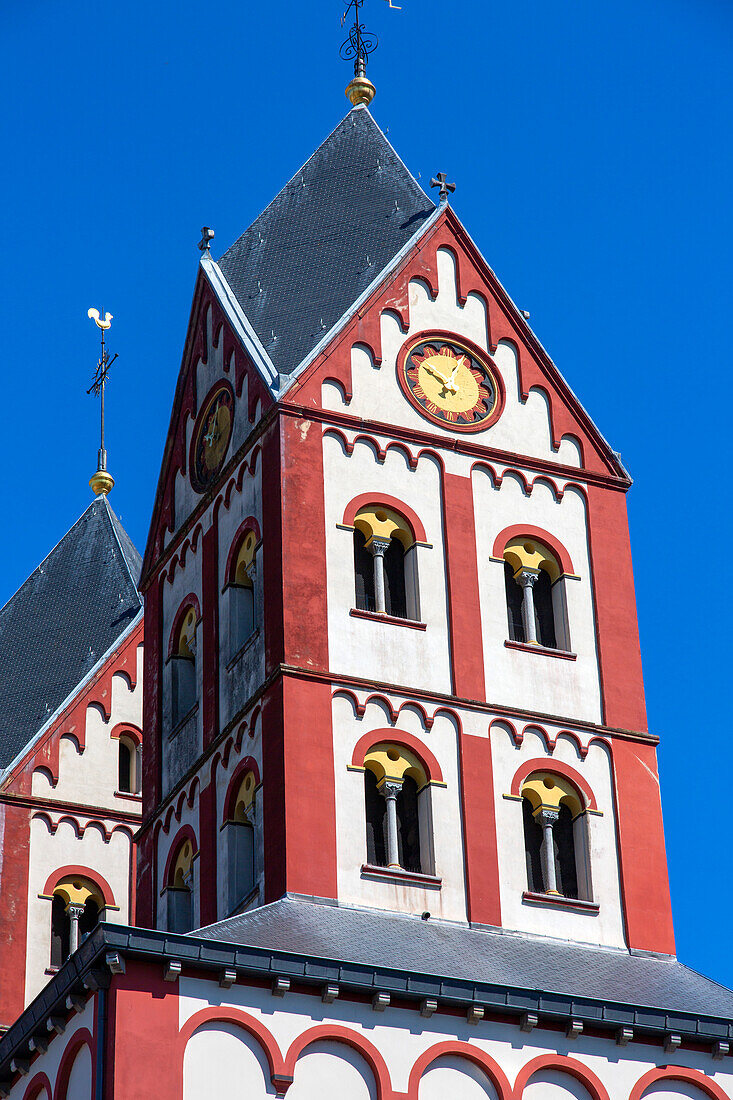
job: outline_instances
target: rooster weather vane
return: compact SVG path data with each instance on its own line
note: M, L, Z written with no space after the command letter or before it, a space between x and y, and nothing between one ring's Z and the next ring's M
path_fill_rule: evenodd
M88 317L94 321L101 333L101 353L91 385L86 392L100 398L100 448L98 452L98 467L89 484L96 496L108 493L114 485L114 480L107 470L107 456L104 433L105 423L105 388L111 366L118 357L116 353L110 357L105 344L105 333L110 328L113 317L110 313L91 308L88 311Z
M342 44L340 50L340 55L343 60L354 61L354 78L355 82L366 81L366 68L369 55L374 52L379 43L377 35L367 30L361 20L361 9L365 0L349 0L341 20L342 28L352 10L354 21L347 38ZM370 84L372 91L368 99L360 98L355 101L349 90L353 85L353 81L346 93L353 102L370 102L375 91ZM388 6L396 10L402 9L391 0L387 0Z

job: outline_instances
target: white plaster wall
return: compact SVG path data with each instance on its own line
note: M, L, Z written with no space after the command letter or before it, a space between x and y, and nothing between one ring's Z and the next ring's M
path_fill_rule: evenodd
M269 1070L261 1048L257 1042L241 1029L222 1023L203 1025L192 1037L187 1044L184 1058L183 1079L183 1100L221 1100L246 1095L249 1100L262 1100L272 1093Z
M479 585L487 697L491 702L504 703L541 714L549 714L601 723L601 703L585 504L580 493L570 487L558 502L550 487L539 482L527 496L516 476L507 473L497 490L488 472L478 469L472 474L479 568ZM506 648L508 629L503 562L491 561L495 537L507 527L525 523L545 530L556 538L568 552L579 580L565 579L571 648L578 657L575 661Z
M45 885L52 873L65 866L81 866L97 872L108 882L118 907L105 910L105 919L113 923L129 923L130 835L133 827L119 827L111 819L104 822L107 832L113 830L108 841L104 837L100 825L81 815L76 815L83 833L79 836L74 822L67 816L55 812L50 815L56 828L53 833L45 818L35 815L31 821L29 855L29 884L27 917L26 1004L41 990L48 980L46 972L50 962L51 900L44 896Z
M140 799L122 797L117 791L118 784L119 748L118 740L110 737L111 731L120 723L129 723L142 730L143 666L143 644L137 647L137 681L135 689L131 689L125 674L114 674L111 679L112 696L110 718L106 722L101 708L95 705L86 708L85 747L81 753L74 735L61 735L59 750L59 779L54 788L46 771L34 771L32 778L32 794L46 799L140 814Z
M404 731L418 738L435 756L440 766L445 786L432 785L429 794L432 809L435 874L443 880L440 888L399 884L362 877L361 868L366 861L366 840L363 772L349 770L355 744L366 732L391 726L387 709L377 701L367 704L363 718L359 720L349 699L337 695L332 704L334 751L338 877L338 897L341 902L406 913L421 913L425 911L454 920L466 920L464 864L458 766L457 730L453 718L440 714L428 732L416 711L402 710L394 728L395 737ZM405 700L391 696L395 710ZM374 743L389 739L389 735L378 734Z
M288 994L283 1000L274 998L268 989L254 989L239 985L223 992L214 981L185 978L179 981L179 1019L181 1027L198 1011L210 1005L230 1005L245 1011L268 1029L284 1053L298 1036L315 1025L330 1024L344 1027L373 1044L384 1057L395 1092L407 1092L411 1067L423 1052L445 1041L467 1042L496 1060L513 1086L521 1067L540 1055L557 1054L577 1060L598 1076L613 1100L626 1100L636 1082L650 1069L671 1064L696 1069L710 1076L728 1095L733 1095L733 1072L730 1059L716 1063L710 1053L679 1049L672 1057L659 1046L631 1043L626 1048L617 1047L612 1037L601 1039L581 1035L576 1041L568 1041L563 1033L537 1029L525 1035L516 1024L498 1024L489 1021L470 1026L462 1017L437 1014L426 1020L416 1010L388 1008L382 1013L374 1012L369 1005L340 1000L325 1006L317 995ZM291 1094L299 1100L321 1100L325 1094L364 1097L363 1084L342 1065L326 1064L328 1056L351 1065L348 1047L337 1053L335 1043L326 1041L315 1049L322 1062L311 1070L304 1059L296 1064ZM459 1100L478 1100L477 1074L460 1059L442 1059L435 1070L442 1092L438 1092L429 1075L420 1090L419 1100L437 1100L438 1096ZM581 1086L568 1074L552 1070L531 1081L525 1094L533 1100L587 1100ZM201 1065L207 1063L212 1074L216 1073L221 1047L215 1045L216 1024L195 1033L186 1071L204 1081ZM238 1064L244 1067L237 1092L220 1094L263 1096L263 1064L261 1058L240 1056ZM667 1084L658 1100L701 1100L693 1091ZM349 1088L328 1088L333 1080L349 1082ZM204 1091L198 1095L204 1100L216 1094ZM186 1091L186 1100L198 1094Z
M503 927L541 935L618 947L625 947L617 850L611 759L607 749L596 741L590 745L586 759L582 760L574 741L561 734L551 755L547 750L545 740L538 734L527 728L521 746L517 748L506 727L496 722L491 730L502 921ZM522 901L522 895L527 888L522 811L522 802L504 798L510 792L513 777L524 761L540 758L551 769L553 760L563 761L585 778L594 794L601 816L588 815L593 899L600 907L598 915L534 906ZM558 730L547 730L555 736Z
M96 996L92 995L87 1001L81 1013L72 1015L68 1021L66 1029L61 1035L51 1034L47 1051L34 1059L29 1077L20 1076L9 1093L10 1100L24 1100L31 1078L39 1072L45 1072L54 1090L59 1066L65 1050L73 1043L79 1030L86 1029L93 1035L96 1004ZM77 1096L69 1090L61 1100L77 1100ZM90 1092L79 1092L78 1100L88 1100ZM45 1099L45 1092L41 1091L40 1096ZM72 1073L77 1069L75 1064ZM79 1070L83 1063L79 1062Z
M403 396L396 377L396 362L400 349L410 336L424 330L448 331L470 339L488 353L486 305L482 297L475 293L469 294L464 308L458 304L456 293L455 262L449 251L438 249L438 294L434 302L422 280L411 280L409 290L410 314L408 332L403 331L398 315L386 309L381 316L382 365L377 367L366 348L356 344L352 350L352 401L347 405L337 386L329 383L323 387L322 398L325 409L343 410L365 419L403 426L447 437L455 437L455 433L422 417ZM517 351L511 343L500 342L493 360L495 371L502 377L506 391L506 406L496 425L467 437L476 442L520 454L580 466L580 454L577 444L569 437L561 442L559 451L554 451L551 445L547 398L540 390L531 390L525 404L519 398Z
M73 1062L66 1090L66 1100L91 1100L92 1076L92 1063L90 1050L86 1044L80 1048Z
M329 647L335 672L374 680L450 693L451 688L440 475L436 462L426 459L412 472L402 454L390 449L383 463L377 462L373 448L368 443L357 443L351 456L346 456L341 440L327 434L323 439ZM339 528L347 505L354 497L371 492L393 496L414 510L422 521L430 548L421 546L416 549L420 597L420 615L427 628L422 632L405 626L349 616L355 604L353 532Z
M443 1056L431 1065L420 1081L418 1089L418 1100L443 1100L447 1097L456 1097L462 1100L498 1100L498 1093L491 1081L481 1068L463 1058L452 1056Z

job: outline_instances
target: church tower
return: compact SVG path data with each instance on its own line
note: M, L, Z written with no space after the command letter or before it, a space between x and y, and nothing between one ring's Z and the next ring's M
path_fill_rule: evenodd
M216 1100L220 1097L389 1100L725 1100L732 1095L733 993L683 966L675 956L654 736L647 729L625 497L631 480L450 206L451 183L439 173L429 196L406 168L369 112L373 90L358 56L349 112L252 225L215 261L207 227L140 582L145 604L143 808L137 839L136 928L100 923L0 1041L0 1095L16 1100Z
M630 479L449 207L444 177L436 206L404 166L363 104L354 108L251 227L216 262L204 248L141 585L146 601L147 768L138 901L150 926L188 931L283 898L318 898L375 912L416 914L575 942L672 953L674 949L655 752L646 723L625 502Z

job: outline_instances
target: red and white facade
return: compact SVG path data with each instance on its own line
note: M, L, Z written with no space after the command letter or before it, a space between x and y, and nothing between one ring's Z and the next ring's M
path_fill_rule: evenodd
M673 1017L663 1035L588 1025L423 997L365 991L275 969L258 974L250 958L197 954L203 941L172 935L170 891L190 892L192 930L290 896L381 914L429 914L431 921L603 948L609 953L675 954L656 758L657 739L647 729L625 496L630 480L449 208L443 205L392 268L289 380L269 371L217 266L205 255L199 274L141 583L145 602L143 819L138 837L136 914L141 930L88 966L82 995L70 993L46 1052L20 1055L3 1094L16 1099L200 1100L235 1095L313 1100L327 1093L363 1100L646 1100L724 1100L733 1093L727 1040L677 1041ZM481 348L500 380L504 407L492 426L471 435L425 419L406 398L396 372L405 341L420 332L453 334ZM522 796L537 774L574 793L585 833L585 898L528 889ZM421 775L421 871L370 864L365 836L365 773L385 745ZM398 516L410 535L417 616L409 619L355 606L354 527L366 508ZM518 541L547 548L557 566L567 636L561 648L509 639L504 556ZM234 393L232 434L216 481L197 493L190 476L199 413L224 381ZM233 911L227 833L247 779L246 815L255 832L253 889ZM243 645L233 626L232 572L249 537L246 570L254 593L253 628ZM176 713L176 661L184 646L195 668L192 705Z

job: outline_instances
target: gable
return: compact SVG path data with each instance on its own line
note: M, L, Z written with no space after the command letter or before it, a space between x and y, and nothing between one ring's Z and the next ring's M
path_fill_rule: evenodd
M266 376L267 363L255 362L261 352L249 332L234 325L242 319L235 303L222 301L223 288L217 284L215 266L205 257L199 270L158 483L142 570L141 588L145 587L146 579L153 565L175 534L188 525L202 512L244 441L273 402L271 387L276 379ZM230 439L218 474L211 486L203 489L191 475L191 446L195 425L212 391L220 383L229 386L233 399L233 420Z
M461 436L456 448L471 453L497 452L530 456L630 483L626 471L502 287L449 207L445 207L392 272L374 289L358 310L343 317L341 331L313 359L283 395L283 400L307 410L326 409L350 419L370 420L375 431L382 424L389 435L396 429L455 441L458 432L448 427L435 426L408 406L398 388L395 369L399 351L409 336L420 330L448 331L469 339L491 355L492 365L506 386L506 408L485 430Z

